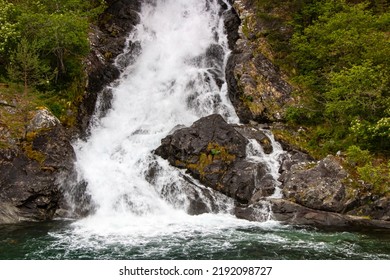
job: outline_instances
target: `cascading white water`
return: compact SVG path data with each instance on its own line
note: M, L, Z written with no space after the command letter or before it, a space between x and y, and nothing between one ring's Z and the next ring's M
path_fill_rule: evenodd
M160 222L166 217L184 215L184 211L178 211L176 206L161 198L161 192L164 185L181 180L180 172L170 167L161 160L158 166L162 167L153 185L144 178L153 160L152 151L159 146L161 139L179 124L190 125L199 118L214 113L219 113L232 123L238 121L233 108L228 101L226 85L218 86L214 75L219 75L219 79L224 80L224 64L229 51L225 34L223 20L220 15L220 7L217 1L181 0L166 0L164 1L145 1L140 14L140 23L129 36L129 41L140 45L140 51L133 63L125 68L118 84L112 88L113 95L112 108L91 129L91 135L88 140L76 142L77 168L79 179L87 182L92 201L96 206L93 223L107 219L136 219L140 216L150 216L157 215ZM185 208L185 198L176 196L175 200ZM119 66L127 64L123 55L118 62ZM207 56L211 52L215 57Z
M254 139L250 139L247 148L247 158L252 161L262 163L266 165L267 172L272 178L274 183L275 191L271 198L279 198L282 196L280 187L281 183L278 179L280 175L279 171L281 166L281 157L285 152L280 144L275 140L273 135L267 130L263 130L263 132L268 138L271 142L272 148L272 152L268 154L264 152L262 146Z
M140 23L129 36L128 41L138 45L139 53L129 61L125 53L117 59L117 65L122 68L123 73L120 79L112 89L113 97L111 109L91 127L91 135L87 141L80 141L75 144L77 160L76 164L79 180L87 183L87 189L96 208L96 212L88 218L78 222L77 230L109 235L130 234L139 236L158 235L165 231L176 232L180 228L188 230L194 224L207 230L211 222L215 228L246 223L235 219L231 216L205 215L201 218L187 216L185 210L188 205L185 189L185 183L181 172L169 166L167 162L153 156L153 150L159 146L162 138L171 132L178 124L188 126L201 117L219 112L228 122L238 123L238 119L227 97L227 87L224 81L225 64L229 51L220 6L216 0L155 0L144 2L140 15ZM213 194L212 201L222 199L218 209L227 213L232 200L219 194ZM156 161L158 167L152 180L147 179L147 174ZM198 197L202 197L202 193L198 192Z

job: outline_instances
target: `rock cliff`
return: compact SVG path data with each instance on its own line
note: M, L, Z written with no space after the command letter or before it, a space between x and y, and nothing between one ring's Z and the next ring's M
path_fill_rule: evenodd
M74 155L73 149L69 140L69 136L61 125L58 119L45 109L37 109L26 127L26 134L25 138L17 139L8 138L15 143L0 150L0 223L12 223L22 221L46 220L52 219L61 202L63 190L61 189L62 180L66 178L73 169Z
M286 81L281 71L271 61L266 50L266 42L258 37L257 33L261 32L255 21L256 16L251 1L241 0L235 0L233 6L236 12L231 15L227 20L226 26L228 31L236 41L232 48L233 52L228 61L226 73L230 99L231 99L242 122L246 123L252 120L262 123L278 121L283 118L285 107L293 101L291 94L293 88Z

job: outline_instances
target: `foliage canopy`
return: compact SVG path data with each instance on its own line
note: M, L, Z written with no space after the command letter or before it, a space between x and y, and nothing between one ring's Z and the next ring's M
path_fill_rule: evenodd
M90 23L95 20L105 7L105 1L101 0L84 1L80 0L0 0L0 82L7 82L12 81L24 84L24 92L30 89L47 101L47 105L59 116L65 109L62 104L70 104L76 96L83 93L83 79L84 75L83 60L89 52L88 32Z

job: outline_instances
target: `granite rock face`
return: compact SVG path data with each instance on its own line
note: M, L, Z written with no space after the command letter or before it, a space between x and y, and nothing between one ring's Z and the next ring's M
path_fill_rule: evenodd
M304 162L293 165L290 170L283 173L280 179L283 184L283 195L285 198L295 202L303 206L313 209L334 212L345 212L345 208L348 207L348 195L347 195L345 183L348 177L348 174L334 156L329 156L318 162Z

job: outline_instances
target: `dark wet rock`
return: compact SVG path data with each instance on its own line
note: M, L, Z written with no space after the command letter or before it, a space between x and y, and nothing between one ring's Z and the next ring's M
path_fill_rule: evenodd
M177 159L183 161L192 156L199 157L200 153L207 150L207 146L211 143L227 148L230 155L235 158L245 158L246 154L246 144L248 143L247 139L240 134L219 115L213 115L202 118L194 123L190 128L183 128L176 131L162 140L162 145L156 151L156 153L164 158L168 159L170 163L174 162ZM193 163L198 160L193 160L188 163Z
M235 9L230 9L225 11L223 15L225 28L227 33L228 45L231 50L233 50L235 46L236 42L239 38L239 35L238 30L241 23L240 17L238 15Z
M92 26L89 38L90 39L91 51L85 62L88 77L85 94L82 102L79 107L78 122L78 129L82 136L88 127L92 116L95 110L97 99L100 98L102 103L106 103L105 107L110 107L111 95L103 94L99 97L99 93L109 84L119 78L120 70L114 65L114 61L118 55L122 53L125 46L127 36L140 19L138 13L141 6L141 1L137 0L107 0L108 7L104 13L99 17L98 25ZM132 50L131 46L136 43L130 42L129 52Z
M348 212L348 214L353 215L369 217L370 219L374 219L388 221L390 222L390 198L386 197L383 197L376 200L371 199L362 205Z
M270 154L273 152L273 148L272 143L268 136L262 131L261 130L250 125L247 125L243 126L235 126L235 129L246 138L249 139L253 139L257 141L262 147L264 151L266 154Z
M28 126L27 139L23 141L13 150L12 154L8 154L7 150L0 150L0 209L0 223L11 223L29 220L47 220L52 219L59 206L62 196L62 179L64 179L70 174L73 169L73 163L75 158L73 149L69 141L69 136L53 115L50 114L46 109L37 111Z
M286 172L291 170L291 167L297 164L308 164L309 162L313 162L314 160L312 157L305 153L301 152L297 150L290 150L283 155L282 163L279 172L284 175L281 176L284 176L279 179L283 181L283 177L286 176Z
M275 192L275 185L276 187L275 181L271 174L263 173L258 172L257 175L256 185L261 187L255 189L253 196L251 197L250 204L253 204L263 199L266 197L272 196ZM264 169L258 169L261 170L266 170L265 166Z
M253 120L253 116L249 108L245 105L244 101L246 101L242 98L243 92L240 87L235 76L235 68L238 62L238 56L232 53L228 59L226 67L226 79L228 90L229 97L241 122L246 124Z
M283 196L288 199L306 207L313 209L335 212L344 212L346 209L346 203L350 198L347 193L345 184L348 174L334 156L329 156L318 162L303 162L292 165L289 171L286 171L280 178L283 184Z
M188 214L193 215L198 215L206 213L213 213L228 212L230 207L234 204L234 201L230 198L210 188L205 187L201 185L189 175L184 174L180 174L178 180L167 182L159 182L160 177L158 176L163 170L158 161L155 158L150 164L145 174L145 178L150 184L162 186L160 191L161 197L173 206L179 209L185 209Z
M236 130L234 126L227 124L220 115L212 115L201 119L194 123L191 127L180 129L163 139L161 146L154 152L158 155L168 160L171 165L181 168L185 168L191 176L197 179L202 183L207 186L237 200L239 203L248 203L252 197L253 193L261 188L259 181L265 176L266 172L261 164L246 160L246 148L248 141L245 137Z
M259 202L248 207L238 207L236 210L236 217L252 221L264 221L271 218L280 222L293 225L306 225L318 227L350 229L373 228L385 228L390 229L390 222L342 214L311 209L287 200L279 199L268 199ZM271 215L272 216L267 215L267 210Z

